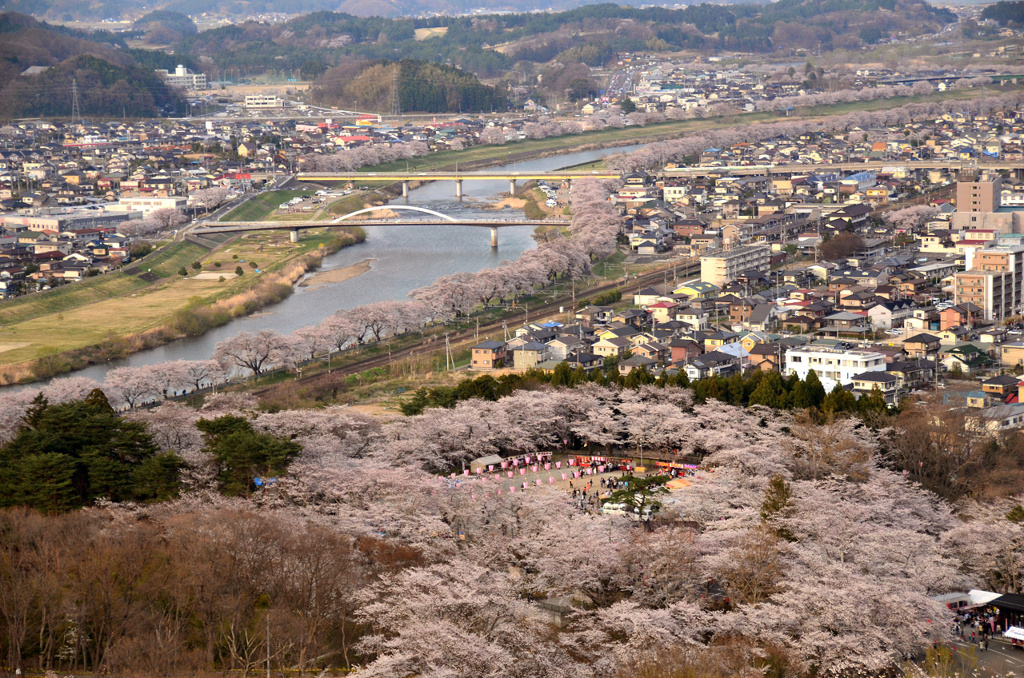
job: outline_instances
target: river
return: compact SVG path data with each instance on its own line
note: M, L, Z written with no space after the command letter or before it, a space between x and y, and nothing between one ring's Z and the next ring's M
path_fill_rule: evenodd
M475 271L496 266L503 260L515 260L526 250L534 247L531 226L499 228L499 247L491 250L489 228L453 226L382 226L365 228L367 237L363 243L347 247L325 258L319 271L340 269L372 258L371 269L362 275L341 282L310 287L299 287L285 300L254 315L234 320L199 337L182 339L111 362L77 371L71 374L102 381L107 371L115 367L145 365L181 359L196 360L212 357L216 344L242 331L255 332L266 329L287 333L318 322L337 311L381 300L405 299L411 290L427 285L441 276L457 272ZM490 181L464 181L463 202L456 201L454 182L432 182L409 192L408 204L432 209L455 217L480 218L500 218L501 212L482 209L481 204L496 201L509 188L506 180ZM553 170L588 162L642 147L637 145L568 154L507 165L489 170ZM397 198L394 204L406 204L403 198Z

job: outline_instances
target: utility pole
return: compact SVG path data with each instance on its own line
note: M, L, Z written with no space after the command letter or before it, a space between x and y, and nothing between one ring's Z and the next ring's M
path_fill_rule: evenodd
M454 361L452 357L450 343L449 339L449 335L447 332L445 335L446 369L447 372L454 368Z
M270 647L270 608L268 603L266 619L266 628L267 632L266 645L266 678L270 678L270 664L271 660Z

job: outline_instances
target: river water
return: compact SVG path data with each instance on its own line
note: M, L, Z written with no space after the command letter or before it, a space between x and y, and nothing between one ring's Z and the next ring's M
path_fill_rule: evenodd
M366 227L366 242L344 248L324 259L318 272L342 268L373 258L370 271L342 282L297 288L287 299L252 316L234 320L199 337L182 339L111 362L77 371L73 375L102 381L107 371L115 367L145 365L180 359L197 360L212 357L216 344L242 331L255 332L266 329L287 333L318 322L337 311L380 300L405 299L410 291L429 284L440 276L458 272L475 271L496 266L503 260L516 260L525 250L535 247L530 226L500 228L498 249L490 248L490 228L453 226L388 226ZM484 210L481 204L500 200L501 193L508 191L508 180L464 181L462 202L456 200L454 182L435 182L409 191L408 204L424 207L457 217L478 218L501 218L501 211ZM613 154L631 151L642 147L638 145L567 154L504 166L497 170L552 170L593 161ZM404 199L398 197L393 204L405 204Z

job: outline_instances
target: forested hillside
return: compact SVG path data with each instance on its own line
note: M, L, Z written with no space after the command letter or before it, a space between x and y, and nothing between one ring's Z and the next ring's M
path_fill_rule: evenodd
M390 107L395 71L398 71L398 91L401 110L407 112L475 112L501 110L508 105L503 93L492 87L481 84L474 75L446 66L420 61L404 60L396 63L380 63L360 62L328 70L314 84L314 99L318 102L336 106L374 110L386 110Z
M296 71L309 61L332 67L351 59L411 59L443 63L470 71L483 78L501 75L522 61L540 63L555 59L564 63L583 63L593 66L605 65L621 51L669 51L683 49L733 49L764 52L796 48L858 47L900 32L915 34L935 31L956 18L950 11L912 0L861 0L845 3L834 0L784 0L768 5L699 5L676 10L622 7L610 4L591 5L567 12L403 19L363 18L336 12L319 12L276 25L247 22L204 32L176 44L176 53L210 58L214 78L221 72L256 73L271 70ZM427 31L417 38L416 30Z
M1001 1L989 6L985 7L980 17L984 20L993 20L1004 26L1019 26L1024 24L1024 1L1016 0L1018 1Z
M42 23L23 15L10 13L0 15L0 117L8 118L43 115L66 116L72 113L72 80L77 81L81 113L85 116L108 115L157 116L163 110L174 110L180 108L180 96L152 72L153 67L173 67L174 57L158 52L138 52L123 48L123 41L108 33L89 35ZM49 67L45 72L29 76L21 75L32 66Z

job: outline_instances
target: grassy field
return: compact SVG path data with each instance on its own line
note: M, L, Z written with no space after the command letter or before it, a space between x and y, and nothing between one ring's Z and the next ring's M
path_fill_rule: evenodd
M168 278L176 275L182 267L188 268L192 263L201 259L208 252L204 248L189 242L178 242L170 245L160 250L147 260L141 268L162 278Z
M500 163L508 163L523 156L574 151L583 146L611 146L650 143L658 140L677 137L709 130L784 120L776 112L754 112L735 114L699 120L672 121L639 127L603 130L581 134L513 142L498 146L475 146L459 151L446 151L416 158L362 168L360 172L373 172L428 171L452 169L457 163L468 168ZM982 93L979 89L953 90L914 97L899 97L862 102L852 102L828 106L795 109L788 119L803 119L845 114L854 111L873 111L899 107L907 104L979 98ZM1021 89L1010 85L1001 88L990 87L987 92L989 96Z
M57 314L79 306L118 297L144 288L150 284L137 277L120 273L112 273L37 294L29 295L3 302L0 306L0 326L5 327L13 323L19 322L46 314Z
M26 296L0 305L0 365L9 365L56 353L94 345L110 337L137 334L165 325L176 311L196 299L207 305L251 289L263 277L278 272L298 257L314 250L334 236L325 232L304 233L300 243L290 243L286 232L260 232L238 238L211 252L189 242L172 243L143 262L138 275L117 273L69 285L43 294ZM156 282L149 283L137 276L150 273L161 276ZM188 278L177 275L181 267L188 269ZM195 261L201 262L201 270L191 268ZM235 277L234 272L241 265L242 277Z
M259 195L247 201L243 204L224 215L220 221L259 221L265 219L270 215L281 205L295 197L309 194L310 190L278 190Z

